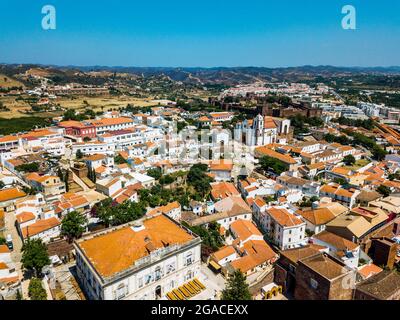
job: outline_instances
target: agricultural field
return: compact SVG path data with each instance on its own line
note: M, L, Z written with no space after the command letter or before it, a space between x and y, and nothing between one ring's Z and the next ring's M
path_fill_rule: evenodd
M97 97L92 97L78 96L80 97L68 98L59 98L55 102L65 109L73 109L77 110L87 108L88 105L94 112L101 111L107 111L111 109L118 109L126 107L129 104L136 106L145 107L158 105L162 101L151 98L153 97L145 98L121 97L107 97L103 96Z
M155 106L167 102L164 100L158 100L151 97L147 98L119 97L107 96L91 97L83 96L71 97L61 97L55 100L54 103L64 109L68 109L81 110L89 108L96 112L101 111L105 111L123 108L129 104L142 107ZM0 97L0 102L9 110L0 111L0 118L11 119L25 116L50 117L54 117L62 115L62 111L39 112L27 115L26 112L31 111L31 106L26 102L22 100L17 100L12 96Z
M2 74L0 74L0 88L4 88L21 87L21 86L24 87L23 83L20 82L4 75Z
M3 106L7 108L8 109L2 110L0 112L0 118L5 118L7 119L16 118L20 117L24 115L26 111L30 110L31 108L29 104L21 100L16 100L15 97L11 96L7 96L3 97L0 96L0 102Z

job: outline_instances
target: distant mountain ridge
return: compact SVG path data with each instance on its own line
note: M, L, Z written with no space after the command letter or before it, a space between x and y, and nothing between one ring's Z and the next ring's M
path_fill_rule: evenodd
M217 84L232 85L252 83L258 81L299 81L310 80L320 77L324 78L357 75L377 75L400 76L400 66L384 67L342 67L326 65L316 66L309 65L296 67L280 67L276 68L260 67L213 67L209 68L201 67L136 67L114 66L63 66L32 64L0 64L0 74L4 74L12 76L19 73L23 73L31 69L44 69L48 74L56 76L76 76L82 73L87 75L91 72L105 72L131 74L137 76L145 77L160 76L165 76L175 81L179 81L184 83L201 84Z

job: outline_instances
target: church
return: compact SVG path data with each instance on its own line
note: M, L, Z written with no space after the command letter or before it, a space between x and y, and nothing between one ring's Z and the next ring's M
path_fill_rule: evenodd
M235 140L240 141L244 143L248 146L261 146L273 143L287 144L287 137L290 133L290 119L275 118L267 116L263 116L259 114L252 120L246 120L242 122L237 123L235 130Z

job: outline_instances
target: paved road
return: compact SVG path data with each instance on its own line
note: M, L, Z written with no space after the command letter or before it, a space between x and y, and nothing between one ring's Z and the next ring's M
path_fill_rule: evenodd
M21 261L21 255L22 241L19 235L15 226L15 221L16 221L15 217L14 212L7 212L5 216L5 224L6 230L5 228L4 235L6 236L11 233L14 248L11 254L12 259L15 266L16 270L22 278Z
M201 300L216 299L220 296L221 292L225 287L225 280L221 274L214 274L205 264L201 264L201 274L199 280L206 286L206 290L201 293L193 298L195 300ZM214 296L217 295L217 297Z

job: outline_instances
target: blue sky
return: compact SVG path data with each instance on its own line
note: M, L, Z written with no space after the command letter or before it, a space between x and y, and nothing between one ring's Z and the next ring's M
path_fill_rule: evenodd
M141 0L84 0L0 0L0 63L34 63L66 65L151 66L211 67L220 66L263 66L270 67L307 65L366 66L385 66L400 65L400 1L396 0L237 0ZM54 5L57 11L57 30L44 31L41 27L42 7L48 4ZM357 30L343 30L341 26L342 15L341 8L349 3L357 9Z

